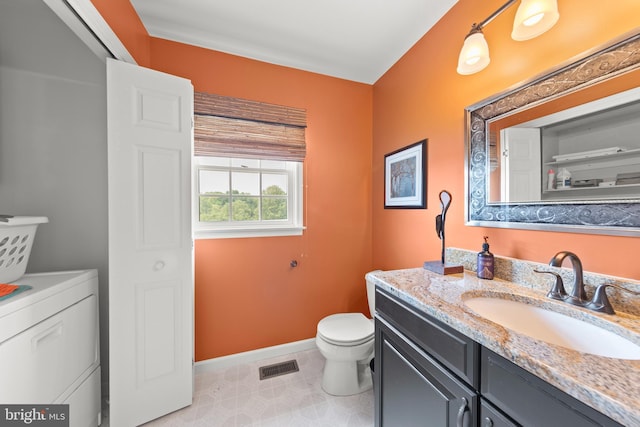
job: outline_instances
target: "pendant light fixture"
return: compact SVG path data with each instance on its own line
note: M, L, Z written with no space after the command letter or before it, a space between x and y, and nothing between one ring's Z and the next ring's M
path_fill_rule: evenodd
M559 18L557 0L522 0L520 5L517 10L512 32L511 37L517 41L522 41L534 38L542 34L554 26Z
M511 36L515 40L519 41L528 40L542 34L555 25L559 18L557 0L522 0L517 11ZM487 18L478 24L474 23L471 30L465 38L458 60L457 73L464 75L473 74L480 71L486 67L490 61L488 45L481 30L505 10L518 0L509 0Z
M488 65L490 61L488 45L485 39L480 26L473 24L472 29L465 39L462 49L459 56L457 71L459 74L466 75L475 73L482 70Z

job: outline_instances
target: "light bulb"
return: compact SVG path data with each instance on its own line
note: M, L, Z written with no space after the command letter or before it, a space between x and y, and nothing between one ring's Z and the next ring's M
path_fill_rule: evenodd
M528 18L523 21L523 25L530 27L535 25L540 22L543 19L544 15L544 11L540 13L536 14Z
M542 34L555 25L559 18L557 0L522 0L515 17L512 34L512 38L518 41L529 40Z

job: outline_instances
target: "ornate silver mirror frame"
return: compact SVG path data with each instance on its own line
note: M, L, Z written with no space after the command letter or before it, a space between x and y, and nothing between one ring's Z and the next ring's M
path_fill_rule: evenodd
M624 73L640 68L640 34L636 34L610 46L508 92L478 103L465 109L465 142L466 146L465 171L465 216L467 225L476 226L577 232L584 233L640 236L640 200L612 200L591 202L531 203L512 204L488 201L488 179L489 165L488 124L493 120L543 103L585 88Z

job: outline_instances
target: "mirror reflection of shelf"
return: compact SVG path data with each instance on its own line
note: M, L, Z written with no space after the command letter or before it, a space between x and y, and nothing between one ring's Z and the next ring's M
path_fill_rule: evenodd
M543 163L548 166L564 165L582 163L590 161L599 161L622 158L640 156L640 149L629 149L631 150L626 150L614 152L593 156L562 160L547 162Z
M544 181L543 199L564 199L581 197L586 200L593 199L603 199L607 197L638 197L640 193L640 184L637 179L629 179L626 184L621 178L625 176L640 178L640 149L635 148L622 151L614 151L607 153L599 153L595 151L582 153L575 153L575 158L570 154L566 155L569 159L544 163L543 170L555 169L556 176L561 170L566 169L571 175L572 186L549 189L547 183Z
M556 189L545 189L540 196L543 201L556 202L580 202L602 200L608 200L612 202L623 202L626 200L637 200L640 196L640 184L630 184L612 185L616 182L612 182L608 185L603 185L587 187L571 187Z
M606 185L594 186L574 187L570 187L555 189L544 190L543 193L559 193L575 191L579 191L608 190L613 190L617 189L624 188L640 187L640 184L623 184L621 185Z

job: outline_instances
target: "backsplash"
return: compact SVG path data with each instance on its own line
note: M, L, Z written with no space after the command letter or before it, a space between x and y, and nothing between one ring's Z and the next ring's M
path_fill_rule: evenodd
M557 272L561 275L565 288L569 293L572 288L574 277L570 262L565 260L566 265L561 268L552 267L547 264L511 258L494 254L495 259L494 274L495 278L505 280L546 294L551 288L554 279L550 275L535 273L534 269ZM610 283L640 293L640 281L612 276L605 275L583 271L583 278L587 292L587 296L591 298L596 286L606 283ZM624 313L640 317L640 296L609 287L606 291L609 299L617 314ZM469 250L456 248L446 248L446 259L449 264L461 265L467 270L476 271L477 252Z

